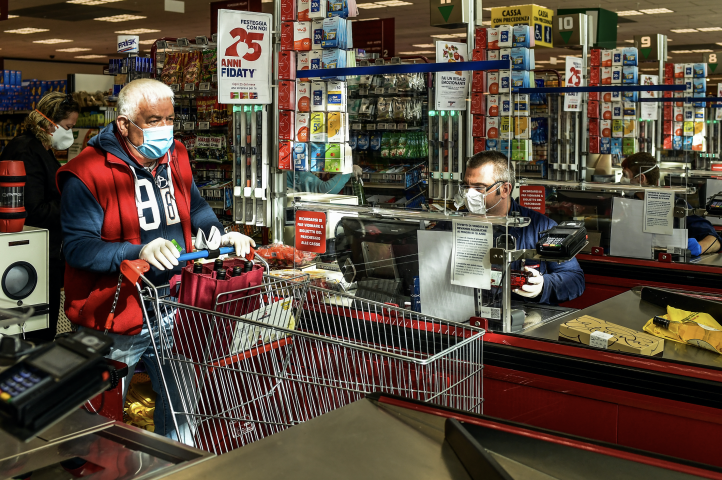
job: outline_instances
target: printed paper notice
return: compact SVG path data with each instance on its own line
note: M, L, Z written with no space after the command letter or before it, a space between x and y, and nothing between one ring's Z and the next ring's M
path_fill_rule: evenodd
M469 71L457 71L455 72L437 72L436 77L435 100L436 110L466 110L466 102L469 80ZM437 41L436 46L436 56L437 62L445 63L464 62L467 48L467 44Z
M491 286L491 267L488 253L493 241L492 225L488 223L468 223L463 221L453 220L453 245L451 275L451 284L489 290Z
M582 59L578 57L566 57L565 87L579 87L584 85L582 63ZM582 111L582 94L577 92L573 93L564 93L564 111Z
M669 235L673 235L673 209L674 195L672 192L661 190L646 190L644 204L644 217L643 232L648 233Z
M658 114L658 103L654 102L642 102L640 112L640 120L657 120ZM640 85L658 85L659 75L639 75ZM648 99L652 99L657 98L657 92L643 91L640 94L641 98Z

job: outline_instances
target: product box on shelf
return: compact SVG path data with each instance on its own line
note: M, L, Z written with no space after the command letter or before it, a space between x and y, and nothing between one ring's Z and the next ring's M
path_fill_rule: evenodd
M513 43L513 28L509 25L501 25L497 27L498 33L498 46L500 49L507 48L511 48Z
M499 71L491 71L486 73L487 82L486 82L488 89L488 93L495 95L499 93Z
M631 84L633 85L638 83L638 67L634 66L624 66L622 72L622 84Z
M637 131L637 120L630 118L624 118L623 121L623 128L624 130L623 135L626 139L626 137L636 137L638 132Z
M612 50L602 50L601 53L601 61L600 63L602 67L611 67L612 65Z
M293 170L293 148L294 144L290 141L279 141L279 151L278 168L281 170Z
M599 153L602 154L611 154L611 141L612 139L608 137L600 137L600 144Z
M674 77L675 79L679 78L683 78L685 75L685 64L676 63L675 65L674 63Z
M600 80L602 85L611 85L612 83L612 67L601 67L600 72Z
M298 52L296 56L297 58L296 64L298 70L310 70L310 52Z
M601 50L599 49L591 49L590 58L590 66L595 67L600 67L601 65Z
M475 31L475 45L476 49L480 49L483 50L487 49L487 28L483 27L477 27Z
M310 171L315 172L325 172L325 167L326 151L327 145L324 143L310 143L308 148L309 152L310 167Z
M295 109L300 112L310 112L310 99L311 83L306 81L298 81L296 84L296 105Z
M292 110L280 110L279 113L279 140L295 140L295 112Z
M485 149L488 151L499 151L500 149L500 143L498 138L493 138L495 139L490 138L487 133L487 137L485 143Z
M694 122L692 121L684 121L683 124L683 136L688 137L690 137L694 135Z
M487 50L487 60L492 61L496 61L500 60L501 57L500 50L496 49L498 50ZM488 71L492 71L494 70L490 70ZM482 73L484 72L480 72L478 73Z
M694 121L694 108L691 106L686 106L682 107L674 107L682 110L682 116L681 121Z
M308 159L308 143L295 143L293 149L293 163L295 171L309 171L310 167Z
M514 139L529 139L531 134L530 121L529 117L514 117Z
M314 19L324 19L327 15L327 0L310 0L309 5L309 18Z
M294 110L296 107L295 95L296 91L296 82L292 81L282 80L278 84L278 108L282 110Z
M502 48L498 51L499 53L499 60L507 62L510 60L511 48Z
M530 94L515 94L514 97L514 114L523 117L528 117L530 114Z
M329 112L327 115L327 130L328 142L335 143L344 143L347 139L347 119L346 113L340 112Z
M322 48L324 36L323 23L323 19L313 19L311 29L312 27L312 50L321 50Z
M310 51L312 48L312 35L311 22L294 22L294 50L299 51Z
M707 87L706 82L706 78L693 78L693 92L695 97L704 97L706 94L706 89Z
M603 119L612 119L613 117L613 104L610 102L601 102L600 105L600 118Z
M705 78L707 75L707 64L705 63L695 63L697 64L693 64L693 77L696 78Z
M297 17L297 9L296 0L281 0L281 20L285 22L288 21L295 21Z
M307 21L311 20L309 14L310 4L310 0L297 0L297 21Z
M487 28L487 50L497 50L500 48L499 41L499 28Z
M347 97L346 82L335 80L329 80L327 84L327 111L332 112L345 112L347 109Z
M486 95L479 93L471 93L471 113L477 115L486 115Z
M621 93L621 100L629 102L638 102L638 96L639 92L633 91L635 92L618 92L616 93Z
M296 80L296 56L295 52L289 51L282 51L278 53L279 63L278 69L279 75L279 79L288 80Z
M684 122L682 121L674 121L673 124L673 135L677 136L682 137L684 132Z
M622 83L622 67L620 66L613 66L612 68L611 66L612 74L612 85L618 85Z
M327 85L325 81L313 81L311 84L311 112L325 112L327 109Z
M486 117L479 115L473 115L472 126L472 137L484 137L486 134Z
M325 69L346 68L346 60L347 58L346 51L339 49L327 49L322 51L322 68ZM345 80L345 77L335 77L340 80ZM332 78L330 77L323 77L326 78Z
M612 136L612 120L606 119L604 120L600 120L600 124L599 128L600 132L600 136L604 138L611 138Z
M599 86L601 81L601 78L600 67L591 67L590 69L589 80L589 86ZM598 93L596 92L590 92L590 94L593 93Z
M295 118L295 140L298 142L309 142L309 128L310 114L298 112Z
M326 114L323 112L311 112L308 129L310 142L328 142L327 127L327 123Z
M474 155L478 153L486 150L486 139L484 138L480 138L474 137L473 142L473 153Z
M621 155L622 153L622 138L612 138L611 141L611 149L610 154L615 155Z
M624 102L622 103L623 111L623 118L630 118L635 119L637 116L637 108L636 110L637 105L636 103L628 102Z
M486 61L487 57L486 50L478 48L477 48L472 51L472 61Z
M512 106L511 104L510 95L506 94L502 94L504 95L499 95L499 117L507 116L507 117L511 114L511 110Z
M534 86L534 73L529 71L513 71L511 74L511 84L512 88L530 88Z
M486 84L487 86L486 80L488 72L480 71L474 71L472 74L472 83L471 88L472 92L477 93L482 93L486 92Z
M665 102L663 105L663 117L668 120L673 119L674 119L673 112L674 106L669 102Z
M281 38L280 47L282 51L290 51L294 50L294 42L295 28L296 22L281 22Z
M499 139L499 117L485 116L486 126L486 134L487 138L492 139Z
M693 78L694 76L694 64L690 63L686 63L688 64L683 64L684 72L684 77L687 78Z
M600 153L600 137L598 136L591 136L591 134L590 133L589 142L589 153L596 154Z
M601 100L601 96L600 92L588 92L588 100L602 101Z
M347 35L348 29L345 18L335 16L323 19L323 25L324 37L322 43L322 48L327 49L334 48L343 49L347 49Z
M534 56L529 53L534 51L528 48L522 47L516 47L511 49L510 54L511 61L513 70L533 70L535 66L531 63L531 59Z
M511 140L513 137L513 124L509 115L504 117L499 117L499 138L504 139Z
M612 120L612 137L615 138L621 138L624 136L624 132L623 119L616 119Z
M499 93L509 93L510 89L511 81L511 70L499 70Z
M622 155L631 155L638 152L637 140L636 138L624 138L622 142Z
M675 65L672 63L665 63L664 66L664 77L665 79L670 78L674 78L675 74Z
M590 136L598 136L600 135L599 124L599 119L594 118L590 118L588 121L588 132Z
M705 134L697 134L692 137L692 151L705 151L706 149L706 139L704 135Z
M673 139L672 135L663 135L662 144L662 148L667 150L671 150L673 147L673 143L672 139Z
M623 49L619 48L612 50L612 66L620 66L620 68L623 64Z
M513 30L512 47L524 47L529 48L535 46L534 35L529 25L514 25Z
M486 115L489 117L498 117L500 112L499 105L499 95L486 95Z
M623 50L623 66L638 66L638 53L636 47L624 47Z
M600 113L599 108L599 102L597 101L590 101L589 100L587 109L588 111L588 118L599 118Z

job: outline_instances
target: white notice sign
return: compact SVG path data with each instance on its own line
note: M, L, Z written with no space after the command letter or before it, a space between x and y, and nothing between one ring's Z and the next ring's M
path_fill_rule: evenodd
M663 190L645 190L643 232L648 233L669 235L673 235L673 211L674 193Z
M436 77L435 100L436 110L466 110L466 101L469 82L469 71L459 71L457 72L437 72ZM437 41L436 44L436 59L438 63L466 62L467 44Z
M584 85L583 76L582 59L575 57L566 57L565 84L566 87L578 87ZM582 93L564 93L564 111L582 111Z
M657 120L659 103L655 102L642 102L640 109L640 120ZM639 75L640 85L658 85L659 75ZM640 94L641 98L646 99L656 99L659 92L642 91Z
M224 104L270 104L272 100L271 85L271 75L272 53L271 45L272 23L272 14L220 9L218 13L218 42L217 55L218 87L218 102Z
M453 243L451 274L451 284L489 290L491 286L491 267L488 253L493 241L492 225L488 223L469 223L459 220L452 221Z

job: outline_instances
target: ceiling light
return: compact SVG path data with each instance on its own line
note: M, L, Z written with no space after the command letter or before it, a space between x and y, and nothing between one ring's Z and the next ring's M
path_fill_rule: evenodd
M618 16L630 16L643 15L643 13L639 11L634 10L630 10L628 11L620 11L616 12Z
M671 53L678 54L686 54L695 53L691 50L673 50L675 51L671 51Z
M69 39L60 39L55 38L51 39L39 40L33 41L33 43L44 44L51 44L64 43L73 42L73 40Z
M102 4L119 2L124 0L69 0L65 3L73 4L77 4L89 6L102 5Z
M486 20L481 22L483 26L491 26L491 22L490 20Z
M686 29L672 29L669 31L676 33L694 33L698 31L696 29L692 29L688 28Z
M436 46L433 44L413 44L412 46L420 48L433 48Z
M692 50L693 53L710 53L715 51L711 49L695 49L697 50Z
M84 59L104 58L108 57L105 55L89 54L91 55L87 55L75 56L75 58Z
M155 43L156 41L156 39L145 39L147 40L143 40L139 41L139 44L145 45L149 45Z
M367 21L378 20L381 18L375 17L373 18L359 19L355 21Z
M48 29L30 28L22 28L20 29L7 30L3 32L5 33L26 34L31 34L35 33L46 32L50 30Z
M514 5L504 6L494 7L486 7L481 9L484 10L491 11L492 9L493 8L507 8L516 7L525 6L528 4L518 4ZM542 8L547 8L547 7L536 4L535 5Z
M700 27L696 29L701 32L709 32L722 31L722 27Z
M115 31L114 33L118 34L137 35L149 33L157 33L161 31L162 30L154 29L139 28L137 29Z
M97 21L112 22L114 23L127 21L138 20L148 18L144 16L124 14L122 15L118 15L103 17L93 18Z
M435 50L419 50L417 51L416 51L399 52L400 55L408 55L427 54L435 54Z
M88 51L92 50L91 48L73 47L72 48L56 49L56 51L61 52L75 52Z
M361 9L370 9L381 8L385 8L385 6L374 3L363 3L361 4L357 4L357 7Z
M644 9L638 10L641 12L645 14L656 14L669 13L673 13L675 12L671 10L666 8L656 8L654 9Z
M634 40L626 39L628 40L624 40L624 42L629 43L634 43Z
M19 16L17 15L8 15L7 19L8 17L8 19L19 18Z
M466 37L466 33L457 33L455 34L443 34L431 35L432 38L447 39L454 39L462 37Z

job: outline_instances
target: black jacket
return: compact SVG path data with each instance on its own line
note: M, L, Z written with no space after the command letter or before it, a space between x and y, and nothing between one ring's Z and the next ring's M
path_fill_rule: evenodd
M56 186L55 179L56 172L61 166L51 150L46 149L36 137L30 134L23 134L12 139L7 145L0 156L0 160L20 160L24 162L24 167L27 175L25 189L25 207L28 215L25 224L30 226L47 229L49 233L49 256L51 260L62 258L61 250L62 236L60 218L60 194Z

